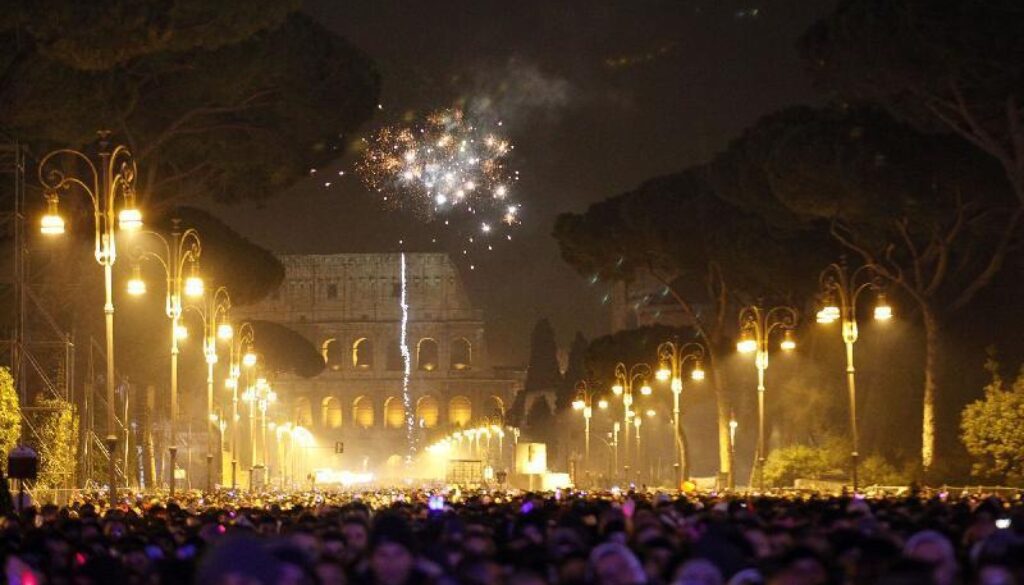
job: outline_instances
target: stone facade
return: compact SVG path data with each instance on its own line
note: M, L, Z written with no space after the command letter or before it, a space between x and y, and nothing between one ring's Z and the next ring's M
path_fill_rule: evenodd
M327 366L323 373L311 379L280 375L272 384L281 398L276 419L308 427L322 446L344 441L346 467L372 468L392 457L407 454L406 408L403 397L404 362L400 348L402 316L401 299L401 254L280 255L286 273L280 289L261 303L244 309L243 317L280 322L300 332L321 349ZM446 253L405 253L408 314L407 343L410 353L410 405L417 441L422 447L437 436L487 417L501 417L523 381L521 372L493 367L488 357L482 312L472 306L457 270Z

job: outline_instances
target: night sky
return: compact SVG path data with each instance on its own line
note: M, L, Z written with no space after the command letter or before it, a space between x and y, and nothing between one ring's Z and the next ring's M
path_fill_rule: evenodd
M557 213L584 210L589 204L630 189L644 180L705 161L759 116L784 106L817 100L796 53L795 41L810 22L833 9L833 0L576 0L570 1L412 0L306 0L306 10L324 24L349 39L375 59L383 79L381 109L365 130L401 119L405 114L486 100L501 113L505 135L516 145L512 163L523 174L516 191L524 204L523 221L512 238L472 261L475 271L460 256L462 246L442 237L441 244L429 244L439 230L406 213L384 210L354 175L352 156L317 172L293 190L255 209L223 208L217 214L256 242L280 253L371 251L398 251L401 239L407 251L450 251L464 273L475 302L486 311L493 361L503 364L522 364L526 358L529 332L536 318L549 316L563 345L578 328L590 337L607 332L606 285L591 285L561 260L551 230ZM358 144L358 135L343 140Z

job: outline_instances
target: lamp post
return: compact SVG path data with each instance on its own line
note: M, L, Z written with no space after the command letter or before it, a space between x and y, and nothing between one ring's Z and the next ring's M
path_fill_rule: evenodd
M91 203L94 223L94 258L104 269L106 360L106 418L107 434L105 441L109 456L109 486L111 501L115 501L117 493L116 464L117 431L115 408L114 333L114 310L112 284L112 271L116 258L116 226L125 231L138 230L142 225L141 213L135 205L135 182L137 168L130 150L121 144L111 149L108 139L109 132L100 132L99 163L95 163L83 152L71 149L61 149L50 152L40 162L38 174L47 204L47 212L41 219L41 232L46 235L59 235L64 233L65 223L59 212L60 194L74 192L88 197ZM87 171L83 177L67 174L64 169L74 163L83 163ZM119 198L123 203L118 211L117 204Z
M623 420L624 442L623 463L627 472L627 481L629 480L628 471L630 456L630 448L629 429L634 413L632 407L634 400L633 389L638 387L641 395L649 395L653 392L647 382L651 374L651 367L644 363L638 363L628 367L620 361L615 367L614 374L615 382L612 387L612 391L615 396L621 396L624 408Z
M203 327L203 352L207 368L207 398L206 402L207 428L207 491L212 492L214 474L213 467L214 454L213 447L215 431L214 396L214 367L218 363L217 344L218 340L230 342L234 332L228 320L228 313L231 307L230 296L226 287L220 285L213 294L207 296L206 306L188 306L185 310L191 310L199 316Z
M618 473L619 461L619 434L621 427L620 422L616 421L613 424L613 429L611 433L613 449L613 467L611 477L608 479L614 481L614 476Z
M174 218L169 241L163 234L147 230L139 235L149 235L161 245L157 251L138 249L132 278L128 281L128 293L136 296L145 294L146 286L141 277L140 260L152 260L161 268L166 278L165 312L171 322L171 388L169 421L170 433L169 457L170 469L170 497L175 495L175 477L177 450L176 433L178 391L178 366L179 342L188 337L187 329L181 323L183 308L183 297L200 298L204 293L204 284L198 273L198 263L201 253L201 243L198 232L192 227L182 231L180 227L180 220ZM186 264L190 269L189 275L185 275Z
M259 359L253 350L254 338L254 333L251 323L243 322L234 334L230 352L229 367L229 375L225 382L226 388L232 392L231 401L231 457L231 480L232 490L237 489L238 454L239 446L239 426L240 416L238 411L239 401L239 386L243 366L249 374Z
M779 347L784 351L791 351L797 347L793 333L798 317L797 309L787 306L778 306L768 309L755 305L750 305L740 310L739 319L741 336L736 349L742 353L755 353L755 363L758 373L758 429L756 471L756 479L759 492L764 490L764 479L763 474L767 448L764 417L765 413L765 375L769 361L769 343L772 335L777 329L784 333Z
M855 493L859 486L858 470L859 462L859 434L857 418L856 390L854 360L854 345L858 338L858 330L856 310L858 298L863 291L870 289L876 292L876 303L873 314L875 320L884 322L892 318L892 309L887 302L885 294L880 284L881 278L871 266L867 265L860 267L849 275L844 264L834 263L826 267L819 276L821 291L824 303L816 316L817 323L828 324L841 319L842 335L846 351L846 374L848 390L851 443L851 481Z
M683 389L682 378L682 369L688 361L694 361L694 367L689 375L693 381L701 381L706 376L702 366L705 355L704 346L696 342L681 344L677 341L668 341L659 345L657 351L659 363L659 368L656 373L656 378L661 382L669 381L673 397L673 430L676 453L676 461L674 465L676 490L680 489L683 480L689 480L689 455L684 433L681 427L680 414L680 396Z
M267 424L266 414L270 405L276 402L277 398L276 393L265 378L257 378L254 384L245 391L242 398L248 405L250 424L250 458L252 470L262 465L266 469L267 451L267 442L266 438ZM255 415L258 411L260 418L260 434L261 442L260 449L256 450ZM260 461L257 465L257 452L260 452ZM250 483L250 491L255 487Z
M576 394L572 404L574 410L581 411L585 422L585 435L584 468L585 474L590 474L590 457L591 419L593 415L593 402L594 394L589 385L585 380L581 380L576 383ZM603 404L603 408L607 408L607 402L602 400L599 404Z
M730 456L734 458L735 452L736 436L736 432L738 428L738 422L735 417L734 413L730 413L729 428L729 446ZM731 490L734 486L733 478L730 475L729 482L729 487Z

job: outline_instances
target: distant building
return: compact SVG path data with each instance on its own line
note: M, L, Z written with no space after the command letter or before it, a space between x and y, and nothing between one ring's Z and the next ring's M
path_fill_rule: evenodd
M324 372L310 380L291 375L281 376L271 382L281 399L276 420L309 428L320 444L329 447L344 441L344 455L332 462L350 469L373 469L385 461L407 455L407 422L403 386L404 363L400 345L403 315L401 304L401 253L362 254L280 255L286 273L280 289L260 303L243 309L243 317L278 322L297 330L320 348L327 366ZM473 307L454 264L445 253L406 253L407 339L411 362L409 409L413 417L415 439L421 448L440 435L486 418L502 417L523 382L522 372L493 367L488 355L482 311ZM324 466L332 464L330 449L323 454Z

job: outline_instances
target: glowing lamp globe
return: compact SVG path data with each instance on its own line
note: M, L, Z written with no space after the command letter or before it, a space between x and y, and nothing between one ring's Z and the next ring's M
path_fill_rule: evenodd
M652 388L646 383L642 385L641 390L641 394L645 396L648 396L652 394Z
M40 225L41 233L45 235L59 235L65 233L65 226L63 218L59 215L58 202L56 195L47 195L47 210L46 214L42 216Z
M585 404L583 400L579 399L572 401L572 408L576 410L581 410L584 408Z
M695 381L702 381L705 379L706 373L701 363L698 362L691 373L691 379Z
M183 340L187 339L188 335L188 330L186 326L182 325L175 326L174 335L177 340Z
M754 352L757 348L757 343L752 333L748 329L741 334L740 340L736 343L737 350L741 353L749 353Z
M655 376L657 380L663 382L669 380L671 372L667 364L663 363L656 372Z
M221 323L217 329L217 337L222 340L230 340L233 336L233 328L231 324L227 323Z
M125 208L120 211L118 215L119 226L121 230L130 231L137 231L143 226L141 210L134 208Z
M126 290L129 295L136 296L140 296L146 294L146 283L141 277L141 272L139 266L136 265L133 269L133 275L131 279L129 279L126 285Z
M886 321L891 319L893 315L892 307L888 303L884 293L879 293L874 311L874 319L878 321Z
M816 315L817 322L823 324L829 324L836 321L840 316L840 309L835 305L830 303L822 308Z
M63 218L59 215L51 214L47 214L42 217L40 229L41 233L45 235L59 235L65 233L65 226Z
M599 400L598 405L599 409L607 409L609 405L608 401L604 399L600 399L602 400Z
M204 284L202 278L193 274L187 278L184 284L184 291L186 296L194 298L203 296L204 292Z
M622 384L618 383L617 383L612 386L612 392L616 395L622 395L624 391Z
M243 355L242 362L246 367L250 367L254 366L257 362L257 358L256 354L251 351L248 351Z
M796 343L794 335L792 330L785 330L783 338L780 344L780 349L787 351L793 351L796 347Z

